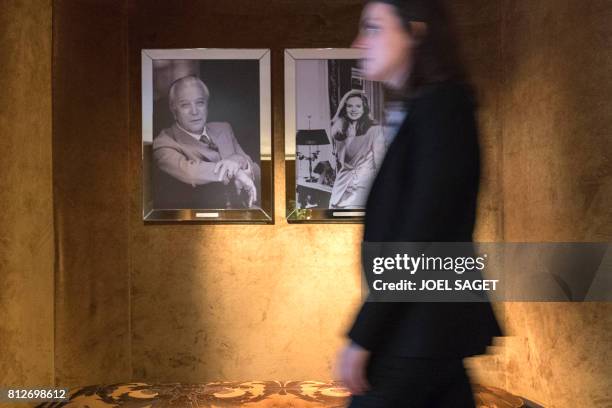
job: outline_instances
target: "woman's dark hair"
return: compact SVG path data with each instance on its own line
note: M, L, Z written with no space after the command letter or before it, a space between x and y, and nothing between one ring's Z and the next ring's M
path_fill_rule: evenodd
M394 6L407 32L414 33L410 22L423 22L427 24L427 32L415 49L414 62L409 81L407 85L410 91L415 91L426 85L447 80L465 81L465 71L458 53L454 30L446 8L440 0L368 0L367 3L379 2Z
M347 133L350 120L347 113L347 108L348 100L355 97L361 99L363 106L363 115L357 120L356 127L356 136L364 135L369 129L369 128L375 124L374 120L370 117L370 108L367 96L361 91L349 91L342 100L342 104L338 116L342 121L342 131L333 135L336 140L341 141L347 139Z

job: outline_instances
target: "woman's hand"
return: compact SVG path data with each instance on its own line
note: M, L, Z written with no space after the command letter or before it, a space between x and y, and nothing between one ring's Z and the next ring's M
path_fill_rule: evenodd
M362 394L370 388L366 375L366 369L368 361L370 357L370 353L371 352L352 342L342 350L339 357L338 366L340 378L342 382L350 391L354 395L358 395Z
M347 136L343 134L343 126L344 122L342 118L332 121L332 123L330 132L333 139L340 141L344 140Z

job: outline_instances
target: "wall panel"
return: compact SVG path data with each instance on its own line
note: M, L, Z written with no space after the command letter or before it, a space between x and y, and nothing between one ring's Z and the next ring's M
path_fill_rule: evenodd
M124 2L101 0L56 0L54 4L53 91L54 122L53 135L54 200L57 242L56 303L56 382L68 386L130 380L130 362L128 220L128 135L126 37L127 21Z
M501 119L503 123L503 145L504 239L508 241L609 241L612 236L612 166L610 160L612 148L612 119L609 108L609 99L612 92L612 29L609 23L612 19L612 4L608 1L543 1L537 2L508 0L502 2L504 22L502 28L504 65ZM611 346L612 310L610 304L533 304L510 303L506 305L507 326L514 337L507 339L507 389L529 397L551 407L585 406L606 408L611 402L610 381L612 370L609 363Z
M0 147L3 156L0 160L0 382L3 386L48 385L53 381L53 243L51 123L51 1L9 1L2 2L0 17Z

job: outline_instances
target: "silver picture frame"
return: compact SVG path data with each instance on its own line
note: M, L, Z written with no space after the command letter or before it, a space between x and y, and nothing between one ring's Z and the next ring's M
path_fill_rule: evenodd
M273 223L274 218L271 101L271 70L269 49L143 49L141 53L142 81L142 192L143 221L155 223L181 222L198 223ZM184 130L175 109L170 113L168 91L174 81L193 75L205 83L210 92L210 97L206 107L208 118L204 133L211 133L215 121L220 147L212 141L205 147L214 149L210 156L223 158L222 153L228 151L227 140L233 140L251 165L244 168L255 182L255 169L260 176L254 184L256 188L256 201L252 202L251 195L245 202L243 193L248 189L242 189L237 177L219 182L201 181L201 185L189 182L176 175L171 160L169 165L160 151L176 155L175 151L184 151L179 148L172 150L175 145L156 140L164 131L173 135L177 133L194 143L199 143L198 139L189 139ZM242 206L236 204L229 197L230 193L242 199ZM192 164L200 159L180 156L183 164L185 159ZM209 200L216 194L225 194L224 198ZM215 159L205 157L201 160L215 163ZM177 127L182 130L173 133L168 130ZM216 114L212 118L215 102L217 106ZM209 73L204 79L203 71ZM250 91L243 97L246 88ZM208 170L214 167L207 163Z
M332 75L331 61L353 64L360 59L361 53L358 49L344 48L326 49L286 49L284 54L285 152L286 188L286 220L290 223L362 223L365 215L365 199L362 208L330 208L330 200L335 179L327 184L322 179L327 173L314 174L313 171L325 172L329 168L333 156L332 141L330 136L331 118L334 114L330 103L326 100L331 93L331 84L325 92L325 84L318 86L316 81L329 81ZM360 67L349 68L349 81L357 82L353 88L366 90L371 94L374 87L378 98L381 112L383 108L383 92L381 84L364 80ZM301 111L305 105L310 105L314 113ZM321 74L302 74L308 70L313 71L318 70ZM312 135L312 139L304 138L305 131ZM335 171L329 171L331 178L335 178ZM321 105L327 105L323 113ZM317 146L307 146L312 142ZM300 78L300 74L309 78ZM299 68L305 66L314 68ZM300 92L307 95L298 95ZM321 77L328 79L317 79Z

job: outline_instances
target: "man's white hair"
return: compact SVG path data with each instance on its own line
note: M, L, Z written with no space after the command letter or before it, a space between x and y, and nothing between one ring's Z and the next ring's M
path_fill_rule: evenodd
M199 78L195 76L190 75L178 79L173 82L170 87L168 95L169 101L169 106L171 111L174 111L174 104L176 99L176 95L179 89L183 87L187 87L196 85L201 86L202 90L203 90L205 99L208 100L210 96L210 92L204 82Z

